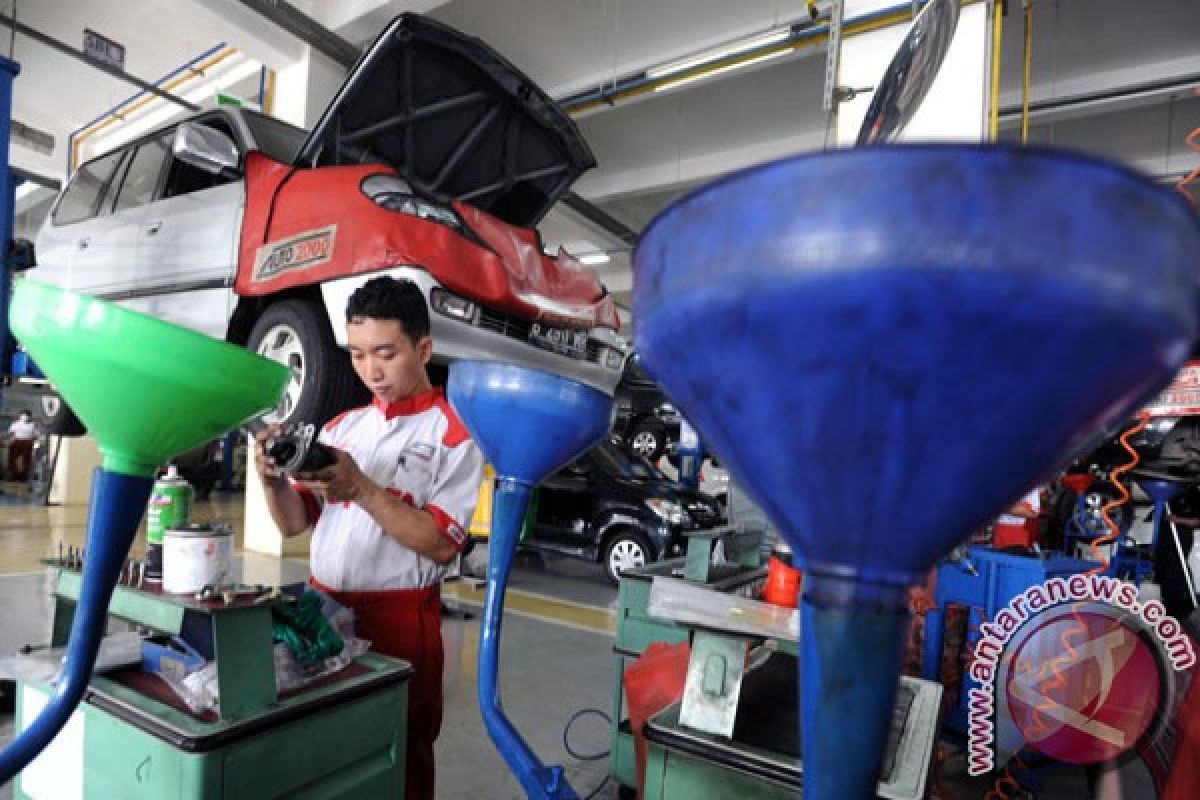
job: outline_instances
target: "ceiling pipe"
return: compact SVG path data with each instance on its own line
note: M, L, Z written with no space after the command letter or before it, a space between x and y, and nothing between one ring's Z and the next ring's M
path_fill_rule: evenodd
M100 61L61 41L29 27L7 15L0 13L0 23L20 34L84 63L113 77L136 86L142 90L185 108L190 111L198 111L200 107L120 69Z
M1046 121L1055 116L1066 113L1082 111L1100 106L1108 106L1102 111L1118 111L1130 106L1133 101L1141 100L1147 103L1177 94L1188 94L1200 86L1200 72L1180 77L1175 77L1066 97L1051 98L1030 103L1029 112L1031 121ZM1021 113L1021 105L1012 105L1000 110L1001 123L1011 123L1019 120Z
M349 41L284 0L239 0L245 6L254 11L339 64L348 68L354 64L363 52Z

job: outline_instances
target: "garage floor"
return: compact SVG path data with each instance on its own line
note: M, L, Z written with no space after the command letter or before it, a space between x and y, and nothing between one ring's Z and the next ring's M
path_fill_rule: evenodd
M584 798L603 782L608 761L578 762L568 756L562 743L564 725L576 710L589 707L611 712L614 660L612 651L616 592L604 579L600 566L559 558L521 554L513 571L507 600L502 657L502 693L506 710L537 754L547 763L567 765L568 778ZM476 704L475 673L481 591L471 583L448 581L442 594L450 612L442 623L446 654L444 723L438 743L438 798L520 798L524 796L486 737ZM86 511L83 507L49 508L33 504L20 487L4 483L0 503L0 659L12 655L22 644L46 641L50 618L49 575L37 559L57 555L59 544L82 546ZM306 580L306 560L245 553L238 557L244 582L278 584ZM609 728L597 717L588 715L572 727L571 744L580 753L604 752L608 746ZM1088 797L1082 770L1067 767L1045 776L1041 796L1049 798ZM943 767L942 782L952 798L980 797L989 789L986 783L966 780L964 759L952 755ZM220 498L195 506L196 521L229 522L241 534L242 506L240 497ZM1125 800L1154 797L1144 771L1127 764L1119 777ZM0 746L12 735L12 715L0 715ZM608 783L596 798L616 798L616 787ZM0 800L11 798L11 787L0 787Z

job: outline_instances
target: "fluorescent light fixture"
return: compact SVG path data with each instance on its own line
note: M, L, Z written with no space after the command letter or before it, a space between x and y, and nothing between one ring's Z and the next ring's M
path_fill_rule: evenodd
M791 27L776 29L714 48L704 52L655 67L646 70L646 77L652 79L662 77L684 71L730 56L782 41L791 36Z
M786 49L763 54L756 57L710 70L687 75L673 80L669 80L654 87L653 92L659 92L674 89L687 84L702 80L706 80L721 74L740 69L759 63L774 59L786 54Z
M39 184L29 181L25 181L15 189L14 195L14 199L19 201L40 189L45 188Z
M580 263L591 266L606 264L611 260L609 255L605 252L601 251L599 252L587 253L576 257Z

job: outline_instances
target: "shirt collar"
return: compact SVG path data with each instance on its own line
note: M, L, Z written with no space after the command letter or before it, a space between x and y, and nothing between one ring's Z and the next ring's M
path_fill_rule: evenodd
M377 397L373 398L372 405L384 415L385 419L390 420L399 416L412 415L420 413L434 407L442 395L441 389L435 388L388 404Z

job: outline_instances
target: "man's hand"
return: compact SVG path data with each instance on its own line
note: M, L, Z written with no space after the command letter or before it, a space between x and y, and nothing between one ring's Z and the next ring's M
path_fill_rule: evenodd
M279 485L285 481L285 476L271 457L266 454L265 443L271 437L281 432L282 426L276 423L268 426L257 432L254 437L255 441L254 455L257 471L264 483Z
M360 469L350 454L336 448L328 447L336 459L335 463L320 470L309 472L298 472L295 476L297 480L309 488L322 493L327 502L336 503L357 502L373 483Z

